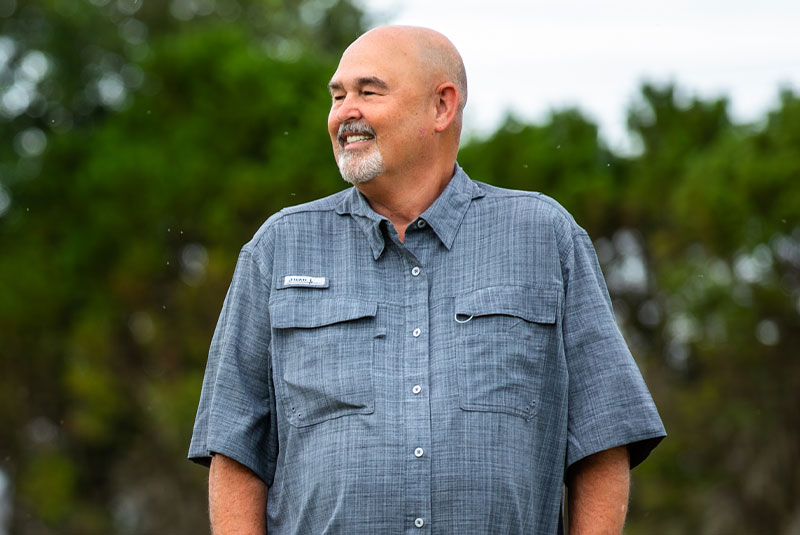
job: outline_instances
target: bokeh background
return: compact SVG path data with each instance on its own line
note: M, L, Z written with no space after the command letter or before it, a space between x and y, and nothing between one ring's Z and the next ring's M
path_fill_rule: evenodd
M240 248L269 215L281 208L342 189L324 125L330 101L325 86L345 45L379 18L347 0L0 0L0 534L146 534L207 532L206 470L185 460L210 337ZM542 191L558 199L592 235L612 294L617 318L647 380L670 435L635 472L627 534L800 534L800 97L793 90L775 88L775 104L754 121L735 120L726 97L687 97L678 84L641 84L624 118L635 150L613 150L581 108L559 108L535 122L510 114L495 126L468 134L458 160L473 178L506 187Z

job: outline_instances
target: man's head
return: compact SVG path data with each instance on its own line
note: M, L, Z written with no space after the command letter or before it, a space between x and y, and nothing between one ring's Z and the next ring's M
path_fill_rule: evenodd
M388 26L374 29L364 34L346 49L329 85L332 97L332 105L328 120L328 127L338 165L344 179L355 184L363 183L383 174L397 174L424 170L429 167L452 165L457 154L463 111L467 95L466 75L461 57L450 41L439 33L429 29L404 26Z

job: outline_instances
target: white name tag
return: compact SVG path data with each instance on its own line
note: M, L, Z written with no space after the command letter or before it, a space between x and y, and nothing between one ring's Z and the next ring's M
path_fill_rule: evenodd
M316 277L306 276L292 275L284 277L284 287L312 287L323 288L328 286L327 279L324 277Z

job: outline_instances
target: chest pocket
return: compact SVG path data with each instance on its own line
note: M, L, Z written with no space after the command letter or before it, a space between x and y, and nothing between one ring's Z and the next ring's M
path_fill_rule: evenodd
M515 286L494 286L456 297L454 320L457 336L459 403L462 410L506 413L529 420L535 415L541 386L546 353L556 343L555 328L560 289L556 287L531 288Z
M310 426L330 419L356 414L370 414L374 412L374 392L372 372L374 338L378 335L376 324L377 303L347 298L327 298L310 301L290 301L270 304L270 317L273 330L272 346L274 375L277 389L288 421L296 427Z

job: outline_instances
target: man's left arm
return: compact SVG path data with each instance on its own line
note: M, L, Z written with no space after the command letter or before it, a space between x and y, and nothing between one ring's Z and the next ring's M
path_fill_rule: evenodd
M569 535L619 535L622 531L627 511L630 481L630 465L628 449L625 445L595 453L575 463L569 470L567 474Z

